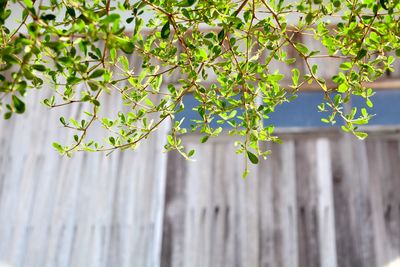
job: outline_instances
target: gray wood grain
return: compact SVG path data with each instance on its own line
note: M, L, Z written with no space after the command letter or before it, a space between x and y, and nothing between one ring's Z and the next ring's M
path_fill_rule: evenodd
M51 146L51 142L70 138L70 133L60 128L57 121L60 114L69 117L77 113L80 107L72 106L61 111L49 112L47 117L42 117L46 107L37 104L45 95L33 94L28 105L27 115L7 121L0 121L0 142L3 146L0 161L0 260L0 265L9 266L159 266L161 250L161 237L163 217L163 210L156 207L164 206L164 197L166 168L166 154L162 153L162 145L165 140L168 124L161 128L161 132L142 145L137 152L114 153L108 157L101 154L90 154L78 153L70 159L58 155ZM111 104L118 102L115 95L103 103L103 112L113 112L120 107ZM149 162L159 168L147 168ZM102 134L97 132L93 136Z

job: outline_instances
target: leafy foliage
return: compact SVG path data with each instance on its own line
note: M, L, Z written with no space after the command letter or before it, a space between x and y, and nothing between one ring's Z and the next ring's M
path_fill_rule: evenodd
M391 65L395 59L389 52L400 53L399 0L352 0L342 1L302 0L295 2L256 0L230 1L161 0L119 1L101 0L88 1L76 0L66 1L52 0L47 4L32 0L14 1L1 1L0 97L6 120L14 113L23 113L25 109L24 98L31 88L38 88L50 83L54 94L42 102L51 108L86 102L90 107L79 118L59 119L63 126L74 131L74 143L66 146L55 143L54 147L62 153L68 154L76 150L99 151L133 148L167 120L172 121L172 128L165 149L176 150L189 159L195 151L185 152L180 135L186 132L173 117L185 108L182 101L184 96L192 93L199 102L196 110L202 119L193 121L192 130L201 132L201 143L221 133L222 127L212 127L211 122L227 123L232 127L229 133L239 137L237 153L244 153L250 162L255 164L270 152L261 150L260 142L269 141L280 142L274 134L274 127L263 122L278 105L293 100L306 83L315 83L325 94L325 101L317 108L328 115L322 120L333 125L339 116L344 120L343 130L354 134L363 140L367 134L358 131L358 125L366 124L371 117L365 109L345 111L344 106L353 94L365 98L367 106L373 105L370 98L375 92L365 84L377 79L387 71L393 71ZM103 118L98 115L102 104L100 96L104 94L119 94L128 111L120 111L115 118ZM325 59L328 65L331 60L339 59L343 61L336 75L331 78L335 86L328 86L329 81L319 74L318 66L311 63L313 59ZM100 124L111 132L105 143L85 138L92 124ZM312 36L325 47L325 51L314 51L295 36ZM285 78L283 74L270 68L272 61L282 62L292 67L292 77ZM140 68L134 68L127 57L134 53L142 60ZM16 6L23 10L18 27L10 27L8 22L17 18ZM164 82L168 76L177 73L181 76L177 83ZM303 74L294 63L300 60L305 64L307 70ZM295 51L297 55L288 55L287 46ZM208 81L210 73L216 76L215 81ZM291 83L283 83L288 78Z

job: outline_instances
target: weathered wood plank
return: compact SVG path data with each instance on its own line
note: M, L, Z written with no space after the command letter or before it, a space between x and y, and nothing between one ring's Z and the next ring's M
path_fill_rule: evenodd
M186 193L185 189L186 187L186 180L185 176L186 172L186 166L185 162L181 160L179 153L175 152L171 152L168 157L167 168L166 199L165 197L165 210L163 224L162 256L161 259L161 267L166 267L170 266L183 267L183 253L184 247L183 247L185 232L184 224L186 203L185 199Z
M238 266L258 266L260 255L259 246L259 235L260 237L259 228L259 202L258 179L257 166L250 164L249 167L250 175L244 180L240 178L245 168L245 159L246 155L242 155L238 156L233 154L231 155L236 158L230 161L235 162L235 170L236 174L233 179L236 187L237 196L236 194L237 201L234 208L236 220L238 220L238 224L235 230L239 232L237 236L240 239L234 242L237 242L235 254L239 253L240 257L238 262Z
M274 192L275 194L274 183L273 166L276 164L275 161L278 161L278 149L273 149L273 154L269 157L267 161L260 162L259 170L259 188L260 192L259 196L260 214L260 261L259 266L264 267L272 267L276 265L274 234L275 233L274 212Z
M212 204L211 211L212 215L211 232L211 254L210 267L219 267L232 266L234 262L229 262L233 256L234 251L233 248L229 242L229 238L232 237L231 226L229 223L230 210L232 206L232 196L230 196L233 176L232 173L231 160L227 160L227 153L233 153L233 149L231 148L231 144L221 143L223 144L215 144L214 153L215 157L213 169L214 171L214 176L212 180Z
M259 173L260 187L258 188L260 196L261 236L261 251L260 266L298 266L298 243L297 220L297 198L295 168L295 153L293 140L289 139L282 145L271 145L272 154L267 161L262 163L259 169Z
M367 147L370 177L370 192L374 230L374 241L376 257L376 264L380 266L386 266L397 258L400 252L399 239L400 241L399 199L397 189L400 185L399 152L399 144L398 140L388 139L374 139L368 142Z
M197 159L196 163L190 164L187 165L186 202L187 207L185 211L185 222L184 251L183 255L184 257L183 266L195 266L193 267L209 266L210 262L210 254L211 216L210 212L211 200L211 181L213 177L212 172L213 153L212 148L209 144L207 144L201 148L197 145L190 145L195 149L197 149Z
M316 167L317 161L315 152L316 150L316 143L312 140L299 139L295 141L297 187L298 219L299 243L299 267L316 266L321 266L320 260L318 224L317 205L318 205L317 198Z
M350 200L348 192L349 190L348 185L348 181L344 175L342 154L341 151L341 145L342 139L336 138L331 141L331 152L333 188L333 194L335 213L334 215L335 219L337 264L342 267L352 267L353 262L352 261L355 253L355 249L353 243L352 232L350 218L351 220L350 207Z
M318 206L319 238L320 254L320 262L322 267L334 267L338 266L337 263L336 240L335 225L333 198L332 172L331 168L330 147L329 140L325 138L320 138L316 140L317 173Z
M375 255L373 246L374 242L374 237L372 233L373 225L371 214L371 207L369 185L368 160L365 142L357 140L354 136L346 135L342 138L340 150L342 161L342 165L347 191L349 198L350 223L353 250L352 261L352 266L375 266Z

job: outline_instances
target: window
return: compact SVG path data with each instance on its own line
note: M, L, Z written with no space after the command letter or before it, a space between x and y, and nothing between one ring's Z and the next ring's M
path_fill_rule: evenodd
M265 125L273 124L277 127L302 127L306 128L327 127L331 127L331 125L321 121L322 118L326 117L328 113L324 112L318 112L317 106L324 101L324 94L321 92L313 92L301 92L296 99L291 102L277 106L275 112L270 114L270 118L264 120ZM349 106L358 108L359 110L365 106L370 114L377 114L370 121L369 125L400 125L400 90L386 89L377 89L375 94L371 99L374 105L371 109L367 107L363 98L358 96L352 96ZM186 95L183 99L185 110L176 115L176 120L180 120L185 117L182 127L190 130L191 120L201 119L197 112L192 109L198 105L198 101L191 95ZM224 128L230 128L228 124L221 125L217 124L216 119L210 125L214 127L221 126ZM343 121L338 115L336 125L333 125L337 127L343 125ZM238 114L242 113L239 110Z

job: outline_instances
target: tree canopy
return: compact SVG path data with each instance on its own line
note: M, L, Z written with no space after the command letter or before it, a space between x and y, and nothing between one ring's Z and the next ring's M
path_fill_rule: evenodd
M25 113L25 102L31 88L51 87L52 95L42 102L51 109L69 105L84 105L84 111L76 118L60 118L60 123L66 128L73 131L73 143L67 145L54 143L54 147L62 153L68 155L77 150L96 151L112 151L120 149L134 148L166 121L173 122L166 146L166 150L176 150L189 159L195 151L186 152L180 136L188 130L202 133L201 142L206 142L209 137L217 136L223 130L218 124L230 125L229 134L236 136L238 153L244 153L251 163L258 163L260 157L264 157L270 152L262 150L260 143L267 141L280 142L267 118L279 104L294 100L304 85L314 82L325 96L317 111L325 113L324 123L334 124L339 117L344 121L343 130L363 139L367 134L359 131L358 126L368 123L371 116L366 109L343 109L352 94L364 98L366 106L372 106L371 97L375 92L367 86L388 71L393 71L392 64L400 54L399 0L315 0L285 1L249 0L233 1L211 0L154 0L124 1L95 0L1 1L0 13L0 98L3 117L8 119L15 113ZM192 129L181 128L181 122L174 119L176 114L185 109L182 99L190 93L199 102L195 109L200 118L192 121ZM118 111L114 117L103 117L98 114L102 107L101 95L118 94L127 109ZM321 76L314 58L326 64L338 58L342 62L335 75L328 79ZM91 140L86 136L94 124L101 125L110 132L103 140ZM316 51L298 39L299 35L314 38L324 49ZM290 78L270 67L274 60L291 67ZM133 53L140 61L140 67L134 67L128 58ZM179 73L179 79L173 83L168 83L168 77ZM298 70L296 64L300 59L306 67L305 71ZM295 55L287 53L288 47L295 51Z

